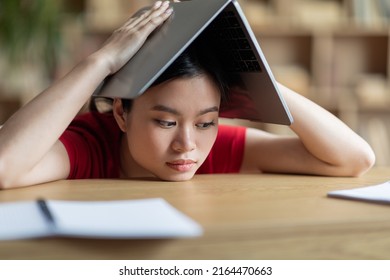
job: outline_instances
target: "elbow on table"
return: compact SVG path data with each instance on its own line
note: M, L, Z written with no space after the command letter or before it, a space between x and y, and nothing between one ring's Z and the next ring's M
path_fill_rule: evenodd
M7 189L8 187L8 181L2 169L4 168L0 167L0 190Z
M346 173L345 176L353 177L357 177L361 176L371 169L374 165L376 160L375 152L374 154L373 150L369 147L365 149L360 151L354 158L355 159L350 159L345 170Z
M0 190L9 189L15 186L15 177L9 169L10 169L7 165L7 164L0 156Z
M0 166L0 190L2 190L10 188L12 184L11 185L10 181L4 173L4 172Z

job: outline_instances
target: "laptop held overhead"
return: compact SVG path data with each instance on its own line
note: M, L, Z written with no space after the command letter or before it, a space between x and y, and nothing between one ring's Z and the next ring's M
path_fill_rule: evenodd
M289 125L293 122L292 117L279 91L275 80L268 64L238 2L234 0L193 0L175 3L171 3L174 13L158 30L152 33L141 48L126 65L121 68L118 72L106 78L94 94L95 97L101 97L133 99L145 92L153 83L185 49L197 39L206 41L211 50L222 63L225 70L241 80L241 88L231 90L227 101L221 104L220 117L247 119L255 121Z

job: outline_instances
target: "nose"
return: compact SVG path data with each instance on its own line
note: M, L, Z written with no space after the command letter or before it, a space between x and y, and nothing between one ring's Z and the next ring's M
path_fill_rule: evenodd
M174 151L183 153L184 152L188 152L192 151L196 148L196 144L195 137L193 129L186 127L187 128L183 128L179 129L172 143L172 148Z

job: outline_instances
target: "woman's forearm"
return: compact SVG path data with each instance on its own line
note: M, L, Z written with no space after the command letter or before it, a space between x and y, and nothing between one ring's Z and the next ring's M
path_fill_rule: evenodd
M96 57L91 56L79 64L69 73L63 78L59 80L35 98L28 104L15 113L4 125L0 131L0 167L3 172L13 172L13 170L25 171L31 169L38 160L44 156L46 152L50 149L94 91L99 84L109 72L105 66Z
M349 172L353 175L359 175L358 173L367 169L373 165L375 160L375 156L369 144L339 119L321 107L302 96L283 86L279 85L281 91L290 109L295 122L291 125L291 129L296 133L305 147L309 152L320 160L328 164L339 168L340 172Z

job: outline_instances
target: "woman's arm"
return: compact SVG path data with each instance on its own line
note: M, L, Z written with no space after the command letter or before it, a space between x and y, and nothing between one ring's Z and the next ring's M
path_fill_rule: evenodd
M290 127L298 137L277 136L258 130L248 129L247 134L245 156L242 171L248 171L259 170L265 172L275 172L309 174L336 176L359 176L371 168L375 161L375 156L369 144L336 117L324 109L302 96L279 84L280 90L294 118L294 122Z
M168 18L171 12L168 2L156 2L154 7L141 14L128 20L122 27L115 31L101 48L81 62L69 73L63 78L59 80L14 114L4 125L0 131L0 189L34 184L68 177L69 171L69 161L65 149L58 139L63 132L81 108L88 100L94 91L104 78L120 69L137 51L142 45L150 33L159 25Z

